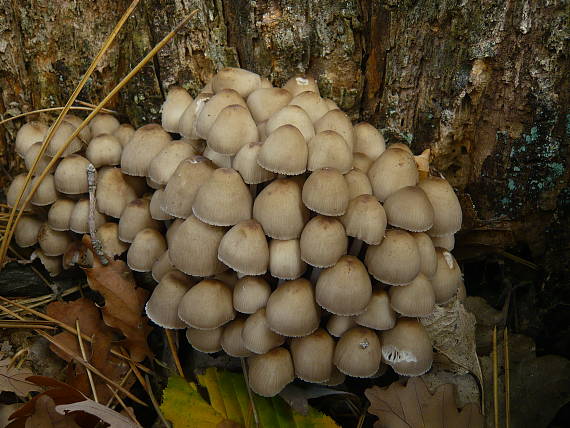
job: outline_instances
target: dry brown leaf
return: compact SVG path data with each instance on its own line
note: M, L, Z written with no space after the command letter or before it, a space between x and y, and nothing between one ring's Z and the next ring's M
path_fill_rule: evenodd
M370 402L369 413L376 415L380 419L375 423L374 428L483 428L484 419L477 405L469 404L458 410L455 400L453 386L448 384L440 386L432 396L421 378L410 378L405 386L397 382L392 384L387 388L372 387L366 390L365 394Z
M35 403L35 411L31 416L27 418L25 425L26 428L81 428L75 421L73 417L59 414L55 409L55 404L52 398L46 395L42 395Z
M85 400L79 402L56 406L55 409L58 413L63 414L76 411L82 411L96 416L105 422L109 424L110 428L136 428L137 426L127 417L107 407L92 400Z
M34 384L26 380L26 378L33 375L32 371L26 368L10 367L10 359L0 360L0 391L12 392L21 397L25 397L29 393L33 391L41 391L41 388Z

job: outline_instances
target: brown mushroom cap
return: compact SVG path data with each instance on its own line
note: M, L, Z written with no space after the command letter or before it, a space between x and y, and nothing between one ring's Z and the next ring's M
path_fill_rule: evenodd
M416 277L420 270L420 254L416 243L413 237L409 233L399 230L388 230L380 245L373 245L368 247L365 258L365 263L369 271L377 280L390 285L404 285L409 283Z
M69 229L74 232L82 234L89 232L89 225L88 223L90 207L89 203L89 199L80 199L75 204L69 218ZM95 210L94 215L95 227L96 229L105 223L106 223L106 216Z
M434 218L433 227L429 230L428 234L432 236L440 236L455 233L460 230L462 221L462 213L459 201L451 185L444 179L437 177L428 177L420 182L418 185L426 194L434 210Z
M323 168L334 168L344 174L351 170L352 166L353 156L343 137L334 131L328 130L318 133L308 142L308 155L307 170L314 171Z
M96 195L97 205L97 211L115 218L120 218L122 211L128 203L137 198L137 193L127 181L119 168L105 167L98 171Z
M270 135L279 128L286 125L290 125L298 129L307 143L315 134L315 130L312 121L305 111L300 107L293 105L288 105L283 108L272 115L266 122L266 131L268 135Z
M361 327L355 327L345 332L336 345L333 360L336 367L343 373L350 376L363 378L372 376L378 371L381 361L381 342L377 334L372 330Z
M419 376L427 372L431 367L433 359L432 343L425 329L420 322L415 319L405 318L400 318L393 329L382 332L382 356L384 361L393 368L396 373L405 376Z
M432 243L433 241L433 246L436 247L442 248L446 250L451 251L454 249L455 243L455 238L454 234L445 234L447 235L435 236L431 237Z
M163 253L153 265L151 271L153 279L158 282L169 272L176 270L170 259L169 255L168 250Z
M177 86L171 86L168 91L165 101L162 106L162 121L161 119L162 126L166 131L175 133L179 132L179 124L180 118L187 107L191 104L193 100L190 94L183 87Z
M318 133L327 130L331 130L336 132L342 136L352 152L354 149L355 133L351 121L345 113L338 109L334 110L330 110L314 124L315 132Z
M257 354L263 354L274 348L282 345L285 341L285 337L272 331L269 327L266 316L266 308L260 308L246 319L242 333L242 338L244 345L248 350Z
M51 277L57 276L61 273L62 269L62 256L49 256L45 255L41 249L37 249L30 255L30 261L34 261L37 257L40 261Z
M345 214L339 218L345 228L347 235L361 240L371 245L377 245L381 243L385 233L387 221L385 212L383 207L373 196L364 194L351 199Z
M234 319L236 314L232 304L232 292L230 288L221 281L206 279L196 284L186 292L180 301L178 308L178 315L180 319L193 328L204 330L211 330L217 328Z
M234 225L243 220L251 219L252 213L252 198L248 187L246 186L238 172L230 168L219 168L214 171L209 178L199 189L195 197L192 208L193 214L202 221L217 226L227 226Z
M45 222L40 228L37 237L41 249L46 256L59 256L65 253L68 245L73 241L69 233L61 231L56 231L52 229Z
M58 194L56 190L54 176L51 174L49 174L41 181L37 189L32 198L32 204L38 206L43 206L50 205L55 202L58 198ZM34 177L31 182L30 189L39 181L39 177Z
M121 144L123 148L130 140L134 134L135 130L133 126L129 124L125 123L126 124L121 124L113 133L114 136L118 139Z
M233 357L246 357L254 354L246 348L241 335L245 325L245 319L237 318L227 324L224 329L221 340L221 345L224 351L229 355Z
M178 128L178 132L183 136L187 138L197 139L200 137L197 135L196 126L197 126L196 119L201 112L207 102L212 98L214 94L210 92L205 92L197 95L195 99L191 102L183 112L179 119Z
M431 282L424 274L420 273L410 284L402 287L391 287L389 291L390 301L391 306L395 311L404 316L411 317L421 317L430 315L435 307L435 294Z
M321 98L318 93L311 91L306 91L299 93L291 100L289 104L298 106L302 108L308 115L312 122L316 122L318 120L327 113L329 109L324 99Z
M183 134L186 136L190 136L193 138L197 138L207 139L211 128L220 112L227 106L236 104L245 107L247 107L245 102L237 91L230 89L226 89L219 91L204 104L201 110L195 119L196 123L193 126L195 130L191 135ZM191 108L192 104L188 107Z
M343 255L347 253L348 240L344 228L338 219L331 217L317 216L310 220L303 230L300 240L301 258L307 263L312 266L320 268L325 268L334 265L339 259Z
M166 233L166 238L168 246L169 247L171 247L173 239L176 236L178 232L178 228L184 223L184 219L176 219L169 224Z
M48 213L48 225L53 229L57 231L65 231L69 230L69 222L71 214L75 205L75 201L68 199L59 199L54 202L50 209Z
M307 264L301 259L300 241L296 239L292 240L277 240L275 239L270 241L269 246L269 269L272 276L279 279L292 280L296 279L303 275L307 268Z
M165 275L154 289L150 297L145 306L145 311L147 315L153 322L161 327L169 329L182 329L186 327L185 323L180 320L178 316L178 305L181 300L193 283L190 278L178 271L171 271Z
M30 171L42 146L42 142L38 142L31 145L27 150L24 155L24 161L26 169ZM38 163L33 175L37 176L44 172L48 165L52 159L48 156L44 154ZM57 166L57 162L51 169L52 173Z
M63 121L53 135L45 152L47 156L54 157L60 148L62 147L77 128L67 121ZM77 137L75 137L64 151L61 156L65 157L82 149L82 141Z
M261 225L255 220L251 219L242 221L237 224L227 231L221 241L218 250L218 259L231 268L240 273L246 275L263 275L267 270L269 259L269 250L266 238L264 234Z
M352 167L357 170L361 171L366 174L367 174L371 167L373 162L373 160L366 155L362 153L358 152L354 152L353 155Z
M129 142L123 148L121 159L121 169L124 174L135 176L147 176L149 172L149 168L152 161L160 152L170 144L171 138L169 134L158 124L149 124L143 126L135 131Z
M86 158L97 168L104 166L114 166L120 164L122 151L123 147L117 137L111 134L100 134L91 140L86 150Z
M318 85L314 78L310 76L302 76L298 75L290 78L285 84L283 88L292 94L293 97L303 92L308 91L314 92L319 96L319 90Z
M345 213L349 203L349 192L347 183L342 174L337 170L330 168L323 168L313 172L307 179L304 184L302 192L302 198L305 205L311 210L323 215L332 216L340 216Z
M420 253L420 272L424 274L427 278L432 278L436 271L437 267L437 257L433 243L431 238L425 233L414 233L412 235L416 241L417 246Z
M415 186L418 181L418 171L414 159L412 155L402 150L386 150L377 158L369 169L368 174L373 190L375 196L382 202L391 194L400 189L407 186Z
M55 185L57 191L67 194L79 194L88 192L87 168L90 163L89 160L79 155L73 154L75 155L70 155L60 161L60 162L54 173Z
M267 303L266 310L267 321L270 329L281 335L293 337L300 337L310 334L318 328L320 317L319 312L315 304L314 289L313 285L307 280L302 278L292 281L281 283L271 295Z
M224 330L224 327L220 327L212 330L201 330L188 327L186 330L186 337L189 343L197 350L204 353L214 353L222 350L221 341Z
M355 321L355 317L351 316L345 316L332 314L327 322L326 327L328 331L332 336L336 337L340 337L347 331L352 328L357 326Z
M252 314L261 308L264 308L271 293L271 288L267 282L263 278L256 276L245 276L237 281L233 289L233 304L235 309L239 312L247 314Z
M15 228L14 235L15 242L18 246L23 248L28 247L35 245L38 241L38 235L41 227L43 223L35 217L26 215L23 215L20 219Z
M305 172L307 166L308 148L300 131L294 125L286 124L273 130L268 136L258 154L257 161L258 165L267 170L276 173L288 175L298 175Z
M162 210L161 206L163 203L164 189L157 189L153 194L150 201L150 207L149 205L150 214L153 219L161 221L174 219L174 217L167 213Z
M292 97L290 93L287 90L279 88L260 88L250 94L247 99L247 105L256 123L266 122L272 114L280 110L288 104Z
M18 195L23 188L26 181L27 174L18 174L14 178L10 184L8 189L6 193L6 202L9 207L12 208L16 205L17 201ZM31 187L31 183L27 183L29 184L23 192L20 200L20 204L18 208L21 209L21 205L30 193ZM29 205L24 208L28 211L30 209ZM299 198L300 196L300 189L299 191Z
M119 240L118 233L118 225L119 224L115 223L108 222L97 228L96 235L100 241L102 245L103 251L108 257L113 258L122 254L129 249L129 245Z
M353 151L362 153L372 160L372 161L378 158L385 150L385 141L381 133L372 125L366 122L362 122L354 126L355 140Z
M89 129L91 133L91 137L93 138L103 134L111 134L115 132L120 127L120 122L112 115L99 113L90 121L89 125Z
M435 273L431 279L431 281L435 294L436 303L441 304L445 303L451 299L456 293L462 281L462 274L460 268L452 254L448 251L440 248L436 248L437 260L437 268Z
M316 284L316 302L322 307L331 313L346 316L359 314L364 310L370 299L372 294L372 287L368 273L365 266L358 258L351 256L342 256L335 265L321 272Z
M320 328L313 333L305 337L292 339L290 349L296 376L301 379L308 382L325 382L329 380L331 376L333 364L333 357L335 346L335 341L324 329Z
M261 79L259 75L255 73L239 68L229 67L225 67L216 74L212 79L212 88L215 93L217 93L225 89L232 89L238 92L243 98L247 98L250 94L261 86Z
M139 231L136 235L127 253L127 263L131 270L141 272L150 272L153 265L166 250L167 249L166 242L162 234L157 230L150 228L146 228Z
M238 152L233 159L232 164L233 169L239 172L246 184L257 184L269 181L276 177L274 173L263 168L256 162L260 151L264 143L259 142L255 142L244 145Z
M247 361L249 368L248 378L251 389L259 395L266 397L273 397L283 390L285 386L294 380L294 369L291 356L288 350L283 348L276 348L265 354L249 356Z
M185 140L178 140L174 141L159 152L150 163L148 173L148 177L160 186L163 186L167 184L181 162L185 159L190 158L196 154L194 147Z
M420 187L414 186L406 186L392 193L385 201L383 206L386 212L387 220L390 225L414 232L424 232L432 227L434 218L434 210L425 193Z
M254 202L253 209L253 218L257 220L262 226L266 235L275 239L286 240L299 238L304 227L309 218L309 212L302 202L302 194L299 182L291 179L279 179L270 183L258 194Z
M42 142L47 134L48 130L48 126L42 122L36 121L30 121L22 126L17 132L15 142L15 152L22 157L24 157L29 148L34 144L38 142Z
M376 287L374 288L371 298L363 312L355 318L355 322L359 325L378 330L387 330L394 327L396 320L396 315L390 304L389 294L383 289Z
M122 242L132 243L138 232L146 228L150 228L160 230L162 225L159 221L152 219L150 211L150 200L147 198L139 198L128 203L121 214L121 217L119 223L119 237Z
M207 143L209 147L218 153L225 155L234 155L245 145L259 140L257 126L247 108L238 104L225 107L218 115L215 121L210 128L207 139Z

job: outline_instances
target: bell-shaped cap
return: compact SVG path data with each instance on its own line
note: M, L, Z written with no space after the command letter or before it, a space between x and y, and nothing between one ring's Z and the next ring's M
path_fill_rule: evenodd
M414 232L424 232L432 227L434 218L434 210L425 193L420 187L414 186L406 186L391 194L385 201L383 205L386 213L388 224L403 229Z
M171 137L159 124L149 124L143 126L136 130L129 142L124 146L121 157L121 169L125 174L135 176L148 176L150 165L153 159L165 148L171 143Z
M234 225L244 220L250 219L252 215L252 198L248 187L246 186L238 172L230 168L219 168L214 171L209 178L200 188L195 197L192 208L193 214L202 221L217 226L227 226Z
M269 249L265 235L261 226L256 220L251 219L242 221L237 224L227 231L221 241L218 250L218 259L231 268L240 273L246 275L263 275L267 270L269 259Z
M90 121L89 125L89 129L91 132L91 138L99 136L103 134L111 134L116 131L120 127L120 123L113 115L109 114L99 113Z
M129 142L133 135L134 135L135 131L134 127L131 124L125 123L119 126L112 134L113 135L118 139L121 144L122 148L123 147Z
M448 251L452 251L454 249L455 243L455 238L454 234L445 234L447 235L435 236L431 237L434 247L438 247L444 249Z
M318 133L308 142L308 155L307 170L314 171L323 168L333 168L344 174L351 170L352 166L353 156L343 137L334 131L328 130Z
M34 144L38 142L42 143L48 131L48 126L42 122L36 121L30 121L21 126L16 135L15 144L15 151L19 156L24 157L29 148Z
M286 240L280 240L272 239L269 244L269 269L272 276L279 279L292 280L296 279L303 275L307 268L307 264L301 259L300 243L298 239Z
M178 218L186 218L192 214L192 208L195 197L199 189L210 177L215 169L212 163L206 158L202 156L196 156L181 161L165 188L161 208L166 213Z
M412 155L413 155L413 153L409 145L402 143L391 143L387 148L387 149L394 150L400 150L408 153Z
M431 238L425 233L414 233L412 235L416 241L420 255L420 272L424 274L428 278L432 278L436 271L437 267L437 257L434 245Z
M185 109L179 119L178 127L178 131L182 136L186 138L199 139L196 128L198 124L196 120L207 102L212 98L214 94L210 92L206 92L204 93L199 93L196 97Z
M331 335L335 337L341 337L344 333L352 328L357 326L354 316L346 316L332 314L326 324L326 328Z
M270 328L277 333L285 336L296 337L300 337L310 334L318 328L320 319L320 315L315 303L315 297L313 285L307 280L302 278L292 281L281 283L271 295L267 303L266 310L267 321Z
M329 168L323 168L313 172L306 180L303 187L302 196L304 204L311 210L323 215L332 216L340 216L345 213L349 203L349 192L347 183L342 174L335 169Z
M315 129L310 118L302 108L294 105L287 105L287 106L273 114L266 122L266 129L267 135L271 135L277 129L285 125L290 125L298 129L298 130L302 135L306 143L315 135Z
M14 234L14 238L17 245L22 248L30 247L35 245L38 241L38 236L40 229L42 226L42 221L35 217L27 215L23 215L20 219L15 228Z
M47 256L42 250L38 248L30 256L30 261L34 261L35 259L39 259L41 263L48 272L51 278L57 276L61 273L62 269L62 256Z
M84 120L83 119L68 112L63 120L73 126L74 131L81 126ZM81 141L85 144L88 144L94 135L90 127L91 121L88 126L83 127L78 136ZM96 119L97 117L93 118Z
M146 315L156 324L163 328L170 329L183 329L187 325L178 318L178 305L180 301L189 289L193 283L191 279L179 271L171 271L165 275L154 289L145 307Z
M167 184L181 162L185 159L193 157L196 153L193 146L183 139L174 141L159 152L150 163L148 175L150 179L162 187Z
M394 229L386 232L385 237L379 245L373 245L368 247L365 257L365 263L371 275L378 280L389 285L403 285L408 284L416 277L420 270L420 255L418 247L412 235L405 231Z
M42 146L42 142L36 142L29 147L23 156L26 169L30 171L40 151ZM47 167L50 162L52 158L44 154L39 161L33 174L35 176L41 175ZM52 165L50 172L53 172L57 166L57 162L53 167Z
M75 205L75 201L68 199L63 198L56 201L51 206L48 213L48 225L53 229L57 231L65 231L69 230L69 225L70 217Z
M187 107L191 104L193 100L190 94L183 87L177 86L171 86L168 91L165 101L162 106L162 116L161 120L162 126L167 132L178 133L179 131L179 126L180 118Z
M252 92L261 87L261 79L259 75L255 73L239 68L229 67L225 67L216 74L212 79L212 88L215 93L217 93L225 89L232 89L239 93L243 98L247 98Z
M258 154L257 161L258 165L267 170L276 173L287 175L298 175L304 173L307 167L308 147L299 130L291 124L286 124L273 130L268 136Z
M120 164L122 151L123 147L118 138L111 134L101 134L91 140L86 150L86 158L97 168L104 166L114 166Z
M275 174L260 166L257 161L258 156L264 143L260 142L254 142L245 145L239 150L233 159L232 164L233 169L239 172L246 184L257 184L269 181L275 178Z
M293 97L303 92L307 91L314 92L318 95L320 95L318 85L315 79L311 76L303 76L299 75L290 78L285 84L283 88L292 94Z
M317 216L310 220L303 230L300 240L301 257L305 262L314 267L323 268L329 267L333 265L339 260L341 256L347 253L348 240L343 225L338 219L331 217Z
M270 329L267 320L265 308L260 308L246 319L242 332L242 339L245 347L250 351L257 354L264 354L272 349L282 345L285 341L285 337L277 333Z
M390 304L390 299L388 293L383 289L375 287L371 298L363 312L355 318L355 322L359 325L377 330L387 330L393 328L396 322L396 315Z
M89 232L89 216L90 206L89 199L80 199L75 204L69 218L69 229L74 232L81 234ZM107 221L106 216L95 210L94 215L95 228L97 229Z
M115 218L120 218L122 212L126 205L137 198L137 194L135 190L127 181L119 168L106 167L98 171L96 192L97 210L102 213Z
M131 270L141 272L150 272L153 265L166 250L167 249L166 242L162 234L158 231L152 228L146 228L139 231L136 235L127 253L127 263Z
M392 367L397 374L404 376L420 376L427 372L431 367L433 360L433 353L431 341L425 329L420 322L415 319L405 318L400 318L393 329L382 332L382 353L383 361Z
M248 374L249 385L253 391L259 395L266 397L273 397L283 390L286 386L294 380L294 369L292 359L288 350L284 348L276 348L265 354L249 356L247 360L249 369Z
M272 182L263 189L257 196L254 202L253 209L253 217L261 224L266 235L274 239L287 240L299 238L304 227L309 218L309 212L302 202L302 197L301 186L297 181L290 179L279 179Z
M372 125L366 122L362 122L354 126L355 142L353 151L356 152L362 153L372 160L377 159L386 149L385 141L381 133Z
M370 299L372 294L372 285L367 271L364 265L358 258L351 256L342 256L335 265L322 271L317 280L315 293L317 303L326 310L334 314L347 316L359 314L364 310Z
M193 348L203 353L215 353L222 350L221 341L224 330L224 326L210 330L201 330L189 327L186 330L186 338Z
M56 154L64 145L74 132L77 127L66 121L62 121L52 137L45 152L47 156L54 157ZM63 152L61 157L65 157L82 150L83 145L79 137L75 137Z
M236 311L246 314L253 314L258 310L265 307L271 293L271 288L267 282L262 278L258 276L244 276L235 283L233 290L233 304Z
M351 151L354 151L354 147L355 135L353 127L349 117L344 112L339 109L329 111L314 124L315 132L319 133L326 130L331 130L336 132L342 136Z
M8 189L6 193L6 202L9 207L12 208L16 205L18 196L24 187L26 180L27 174L17 174L14 178L10 184ZM21 205L25 200L29 194L31 189L31 181L22 193L22 194L18 208L21 209ZM29 211L31 206L27 205L25 210ZM300 198L300 189L299 191L299 200Z
M111 258L116 258L114 257L119 256L128 250L129 244L125 243L119 239L118 234L118 224L116 223L108 222L97 228L96 235L101 243L104 254Z
M426 194L434 210L434 220L433 225L428 234L432 236L440 236L455 233L461 229L462 217L462 213L460 204L456 194L450 184L445 179L437 177L428 177L420 182L418 185Z
M391 194L404 187L409 186L415 186L418 181L418 171L413 156L405 151L401 150L386 150L377 158L369 169L368 174L373 190L374 195L382 202L388 198Z
M158 282L168 273L176 270L170 259L169 255L168 250L161 255L157 261L153 264L151 272L153 279Z
M299 338L293 338L290 347L296 376L305 381L319 383L328 381L331 377L333 364L333 358L335 346L335 341L324 329L320 328L313 333L307 336Z
M219 245L225 232L223 228L210 225L202 222L194 216L190 216L179 226L169 243L169 255L172 262L175 267L188 275L197 276L210 276L222 271L223 267L222 263L218 260L217 254Z
M358 152L354 152L353 155L352 167L355 169L367 174L371 167L373 162L373 160L366 155L362 153Z
M247 108L241 105L236 104L225 107L218 115L215 122L212 125L208 134L207 141L208 146L215 151L221 154L228 155L234 155L245 145L249 143L258 141L258 132L257 127Z
M292 97L290 93L287 90L279 88L259 88L250 94L247 99L247 105L256 123L266 122L272 114L280 110L288 104Z
M377 199L371 195L363 194L352 199L349 204L346 213L340 219L346 231L347 235L361 240L370 245L378 245L382 240L385 233L387 221L384 209Z
M372 330L361 327L355 327L345 332L336 345L333 360L336 367L343 373L349 376L362 378L371 377L378 371L382 358L381 349L381 342L377 334Z
M233 357L247 357L254 354L246 348L241 335L245 325L245 320L241 318L237 318L227 324L224 328L221 340L221 345L226 354Z
M55 185L57 191L67 194L79 194L88 192L87 168L90 163L87 159L79 155L70 155L61 160L54 173Z
M290 101L289 105L295 105L300 107L306 112L313 123L317 121L329 111L328 106L324 99L321 98L318 93L311 91L305 91L298 94Z
M243 98L234 89L224 89L219 91L205 102L199 113L196 117L195 132L191 133L192 138L197 138L207 139L211 128L221 111L226 107L232 105L240 105L244 107L247 107Z
M56 190L54 177L52 174L48 174L40 183L37 189L32 198L32 204L38 206L45 206L53 204L58 198L58 194ZM39 181L39 177L34 177L31 182L30 187L31 189Z
M462 274L460 268L452 254L448 251L440 248L436 248L437 260L437 269L431 281L435 294L436 303L441 304L445 303L451 299L456 293L462 281Z
M157 189L152 195L149 208L152 219L161 221L174 219L174 217L162 210L161 206L163 203L164 189Z
M424 274L420 273L410 284L402 287L391 287L389 291L390 301L390 305L395 311L404 316L411 317L421 317L430 315L435 307L435 294L431 282Z
M220 281L215 280L205 279L195 285L186 292L180 301L178 308L178 315L181 320L191 327L203 330L211 330L219 327L234 319L236 314L232 304L232 291L227 285Z
M184 219L175 219L175 220L171 222L167 229L166 234L166 238L168 246L168 247L172 247L172 242L174 238L177 234L178 228L184 223Z
M59 256L65 253L68 246L72 241L71 235L69 233L62 231L56 231L52 229L45 222L39 229L37 237L40 247L46 256Z
M122 213L119 223L119 237L123 242L132 243L138 232L146 228L150 228L160 230L162 225L160 221L153 219L150 212L150 200L147 198L139 198L128 203Z

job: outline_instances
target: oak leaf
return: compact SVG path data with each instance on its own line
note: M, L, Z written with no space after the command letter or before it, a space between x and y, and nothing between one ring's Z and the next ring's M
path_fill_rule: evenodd
M29 393L33 391L42 391L39 387L33 383L26 380L27 377L33 375L32 371L26 368L10 367L10 359L0 360L0 391L12 392L21 397L25 397Z

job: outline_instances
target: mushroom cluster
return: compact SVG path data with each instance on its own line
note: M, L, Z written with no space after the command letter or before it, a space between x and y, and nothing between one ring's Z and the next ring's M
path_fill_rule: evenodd
M195 349L208 353L223 351L233 357L247 357L251 388L260 395L274 396L296 377L306 381L333 385L342 382L345 376L372 377L383 371L386 363L399 375L418 376L431 369L432 342L418 318L430 315L436 306L464 294L461 271L452 254L454 235L461 227L462 215L457 197L446 179L429 175L429 151L415 157L407 145L393 144L387 147L376 127L364 122L354 125L332 100L321 97L313 77L293 77L281 88L273 87L268 80L241 68L224 68L193 98L181 87L171 87L162 109L162 126L152 123L135 130L108 115L98 115L42 184L32 202L36 205L50 206L46 222L26 214L15 233L18 246L39 244L41 257L56 260L79 234L87 232L88 209L86 167L90 163L98 168L95 221L104 252L110 257L124 257L133 271L150 272L158 283L145 307L148 317L166 329L186 329L186 338ZM15 147L30 165L48 127L32 121L20 129ZM53 155L77 124L69 119L54 137L46 154ZM16 177L8 192L9 205L22 186L23 176Z

